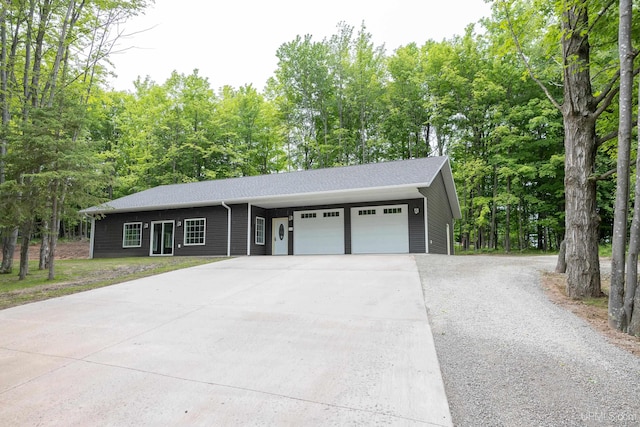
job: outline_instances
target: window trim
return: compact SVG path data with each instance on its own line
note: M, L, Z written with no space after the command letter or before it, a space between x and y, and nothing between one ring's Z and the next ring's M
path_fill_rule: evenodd
M264 217L256 216L255 219L255 244L257 245L264 246L266 241L266 221ZM258 222L261 221L262 223L262 230L261 236L259 235L259 231ZM262 241L260 243L259 238L260 237L262 237Z
M143 232L142 222L125 222L123 225L123 230L122 247L125 248L138 248L142 246L142 242ZM127 235L126 230L127 232L127 226L138 226L139 229L138 244L134 245L127 245Z
M199 218L189 218L183 220L183 246L202 246L206 245L206 218L203 217ZM187 243L187 234L188 228L187 223L196 221L203 221L202 238L202 242L194 243Z

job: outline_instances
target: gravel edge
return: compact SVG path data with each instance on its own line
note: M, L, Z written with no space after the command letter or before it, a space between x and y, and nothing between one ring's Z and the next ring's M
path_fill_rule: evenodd
M419 270L439 361L454 424L458 426L636 426L640 425L640 359L610 344L584 321L548 300L540 285L540 271L552 271L555 266L555 257L513 257L417 255L415 259Z

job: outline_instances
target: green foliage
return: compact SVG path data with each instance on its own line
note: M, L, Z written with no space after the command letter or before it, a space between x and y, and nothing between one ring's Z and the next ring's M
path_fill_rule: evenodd
M493 16L481 22L486 31L476 32L474 25L449 40L407 44L388 54L383 47L375 45L364 24L358 29L340 22L334 35L319 41L308 34L283 43L277 51L278 66L263 93L250 85L214 89L195 69L189 76L175 72L164 83L139 78L132 94L99 89L104 70L97 60L109 45L91 52L88 61L72 54L57 75L56 87L46 83L54 71L57 33L46 34L40 81L34 88L34 97L21 98L24 59L16 58L5 104L10 111L10 120L1 128L7 151L0 156L0 170L6 176L0 183L0 225L9 226L49 216L52 190L64 197L64 215L71 218L75 209L159 185L437 155L450 156L463 216L456 224L457 239L465 249L488 250L556 249L564 233L564 163L562 115L528 75L528 70L515 50L514 33L535 76L549 88L550 95L559 103L562 99L562 53L559 48L562 33L557 10L563 2L504 0L493 2ZM123 19L140 11L146 1L93 1L77 23L66 45L70 52L79 52L109 27L101 11L114 10ZM601 86L616 74L615 33L611 24L617 9L611 4L594 23L594 84ZM599 182L599 212L603 220L603 240L610 234L607 227L612 216L612 181ZM596 175L615 167L616 145L614 141L602 143ZM618 114L613 107L598 120L598 131L602 136L615 130ZM7 24L12 28L27 18L26 11L11 2ZM60 20L64 2L58 2L49 19ZM593 1L591 14L606 4L604 0ZM17 48L24 51L25 35L21 33ZM633 31L640 35L640 20Z

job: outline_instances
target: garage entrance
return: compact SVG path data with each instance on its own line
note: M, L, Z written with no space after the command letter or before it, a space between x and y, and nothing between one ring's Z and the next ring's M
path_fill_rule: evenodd
M351 208L351 242L353 254L390 253L409 253L408 214L408 205L401 205L372 206Z
M344 231L344 208L333 209L298 211L294 213L294 254L299 255L332 254L345 254Z

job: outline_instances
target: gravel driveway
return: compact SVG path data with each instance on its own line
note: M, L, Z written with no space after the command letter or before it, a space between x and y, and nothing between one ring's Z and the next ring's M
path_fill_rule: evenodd
M640 359L608 343L584 321L548 300L540 287L540 270L553 270L556 257L507 257L418 255L416 259L420 271L433 334L454 424L458 426L640 426Z

